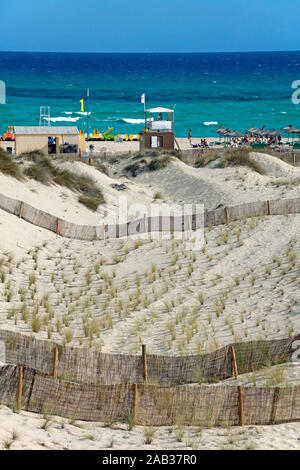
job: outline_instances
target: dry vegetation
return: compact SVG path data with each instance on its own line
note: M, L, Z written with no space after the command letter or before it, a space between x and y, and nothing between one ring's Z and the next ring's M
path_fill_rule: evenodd
M80 193L78 200L87 207L93 211L97 210L98 206L105 202L101 189L96 185L93 179L86 175L80 174L76 174L71 171L65 169L61 169L58 165L58 161L47 157L38 151L29 152L20 155L18 159L14 159L5 152L1 150L0 157L0 171L4 174L11 176L20 180L27 178L33 179L45 185L56 185L66 187L71 190Z
M251 149L247 147L240 147L242 148L237 148L214 150L210 151L206 153L200 158L196 161L194 166L197 168L204 167L211 162L215 162L216 166L220 168L224 168L228 166L245 166L258 173L264 176L265 172L261 166L250 157Z

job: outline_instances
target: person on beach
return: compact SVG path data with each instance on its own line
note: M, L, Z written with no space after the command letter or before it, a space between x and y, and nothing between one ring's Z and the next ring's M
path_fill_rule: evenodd
M191 130L190 128L188 136L188 140L191 146L191 138L192 138L191 134Z

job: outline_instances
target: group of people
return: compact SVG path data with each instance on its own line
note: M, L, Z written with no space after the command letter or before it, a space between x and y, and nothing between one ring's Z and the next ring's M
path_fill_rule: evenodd
M276 135L268 136L257 136L259 135L254 136L250 135L246 130L244 136L238 137L233 137L228 144L233 147L237 147L240 145L248 145L252 142L257 143L264 143L268 145L269 148L272 145L280 145L282 141L282 137L280 134ZM193 144L191 141L192 137L190 128L188 135L188 140L192 148L205 148L210 147L206 139L201 139L201 142L198 144Z
M198 144L192 144L191 139L192 138L191 133L191 128L189 131L188 138L190 145L194 148L208 148L209 146L209 145L206 139L201 139L201 142Z

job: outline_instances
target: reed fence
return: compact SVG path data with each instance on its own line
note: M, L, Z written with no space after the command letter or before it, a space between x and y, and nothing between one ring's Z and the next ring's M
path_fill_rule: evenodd
M176 425L174 424L205 426L257 424L275 424L300 420L300 386L276 387L231 386L217 383L207 385L202 382L215 382L269 365L289 362L297 349L300 335L288 339L239 343L229 345L212 353L195 356L180 357L147 355L144 345L141 356L111 355L100 353L90 349L64 347L53 342L34 338L17 333L0 330L1 360L7 363L0 367L0 403L15 409L60 416L74 420L99 421L111 423L115 421L128 422L129 417L135 424L147 426Z
M210 353L200 355L178 356L157 355L147 354L144 347L141 355L106 354L92 349L64 346L48 340L44 340L10 331L0 330L0 352L0 361L38 370L43 374L64 378L76 382L98 385L103 384L110 385L122 383L144 383L146 375L148 383L168 386L206 382L213 380L223 380L236 375L235 367L240 374L257 370L267 365L273 365L292 361L292 356L296 350L295 346L300 338L300 335L290 338L265 341L253 341L231 344Z
M300 198L263 201L259 201L233 206L220 208L204 212L204 218L198 214L178 216L167 216L145 217L123 224L111 224L113 225L100 224L96 226L84 225L78 225L59 218L53 215L33 207L25 202L13 199L1 194L0 195L0 209L1 209L39 227L49 230L63 237L88 241L105 239L126 237L132 235L152 232L175 231L196 230L210 225L215 226L246 218L268 215L283 215L300 213Z
M0 402L14 409L59 416L74 420L113 422L128 422L129 417L134 424L148 426L172 426L177 424L208 427L224 425L255 425L276 424L293 421L300 421L300 386L278 387L265 387L216 385L198 385L168 386L145 384L90 385L67 381L47 376L33 369L8 364L0 368Z

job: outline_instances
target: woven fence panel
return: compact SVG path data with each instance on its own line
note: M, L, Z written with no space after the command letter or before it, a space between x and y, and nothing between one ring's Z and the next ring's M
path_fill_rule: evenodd
M205 211L204 216L204 226L206 227L210 226L214 226L216 225L215 220L215 211L211 210L212 211Z
M53 378L36 375L30 399L26 409L28 411L42 413L46 409L48 413L69 418L91 421L124 421L128 412L132 408L133 396L133 386L124 384L119 385L93 386L85 385L53 379Z
M90 384L143 383L143 364L142 357L137 355L105 354L91 349L63 346L47 340L36 339L30 336L8 331L0 330L0 340L5 343L6 362L33 368L49 375L53 373L54 351L58 347L58 376L73 381ZM160 385L174 385L209 382L211 379L222 380L233 376L231 344L211 353L182 357L151 355L147 355L148 383ZM239 373L246 373L270 365L289 362L293 351L293 345L300 336L299 334L293 338L267 341L253 341L234 344L237 363Z
M0 402L5 405L11 406L13 401L16 397L16 393L18 381L18 367L14 365L5 365L0 368Z
M0 402L5 405L10 406L14 408L16 403L16 398L19 376L19 367L14 365L6 365L0 368ZM26 409L31 392L36 372L34 369L27 369L27 368L23 370L22 404L22 408Z
M236 387L215 386L184 386L166 387L148 386L140 385L138 388L138 401L137 424L158 426L167 425L171 426L176 425L201 425L210 427L224 423L238 424L238 395Z
M219 208L214 211L214 221L213 225L222 225L226 223L226 217L225 208Z
M28 222L40 227L56 232L59 227L58 233L62 236L67 238L91 241L96 239L101 240L105 238L119 238L130 235L141 234L147 232L177 231L194 229L203 227L203 216L197 217L194 214L192 218L186 215L181 217L157 216L139 219L120 226L118 224L106 226L104 231L104 226L100 224L97 226L87 226L74 224L70 222L59 219L55 216L35 208L26 203L12 199L0 194L0 208L8 212L16 215L20 215L20 208L22 203L22 218ZM228 207L227 210L229 221L238 220L243 218L254 217L268 214L268 205L267 201L258 201L250 203ZM287 200L270 201L270 209L272 215L284 215L290 213L300 213L300 198ZM204 227L221 225L227 223L227 216L224 206L213 211L204 211Z
M234 221L239 220L243 218L256 217L268 214L267 201L257 201L249 203L243 204L236 206L232 206L228 208L229 221Z
M24 202L23 206L22 219L32 224L54 232L56 232L57 217L35 208Z
M276 423L279 423L295 421L300 421L300 385L291 387L284 388L280 388L278 392L278 403L274 402L275 407L274 414Z
M178 425L190 425L208 427L224 425L238 425L240 421L240 407L238 387L223 385L197 385L169 386L122 384L106 385L91 385L56 379L47 376L33 369L23 368L22 409L28 411L60 416L76 420L115 422L127 422L129 414L135 413L136 419L136 424L147 426ZM295 421L300 421L300 386L285 387L265 387L242 387L244 404L244 424L274 424ZM12 407L16 401L19 373L19 367L14 365L0 366L0 403Z
M140 218L140 219L135 220L128 223L128 235L133 235L141 233L145 233L145 220L144 218Z
M288 387L270 387L266 388L260 387L245 387L243 390L244 398L245 424L252 424L261 425L276 424L293 421L300 421L300 386L290 386Z
M4 341L6 350L6 358L7 362L18 365L22 365L36 369L47 374L51 374L53 369L54 348L54 344L50 342L34 338L30 336L8 331L0 330L0 340Z
M292 338L268 341L252 341L234 344L238 370L241 374L253 371L266 366L289 362L291 358L292 343L300 337L298 336Z
M91 241L97 239L96 232L96 226L79 225L69 222L63 220L59 220L59 234L64 237L74 239L84 240Z
M0 194L0 208L7 212L8 212L15 215L19 215L20 206L21 202L5 196L5 195Z
M228 351L228 346L207 354L183 357L161 356L149 355L147 358L148 378L151 383L155 383L163 385L172 384L200 383L203 381L214 378L221 380L232 376L231 358Z
M280 200L270 201L271 214L274 215L282 215L295 213L299 213L300 211L300 200L299 198L297 199L286 199Z

